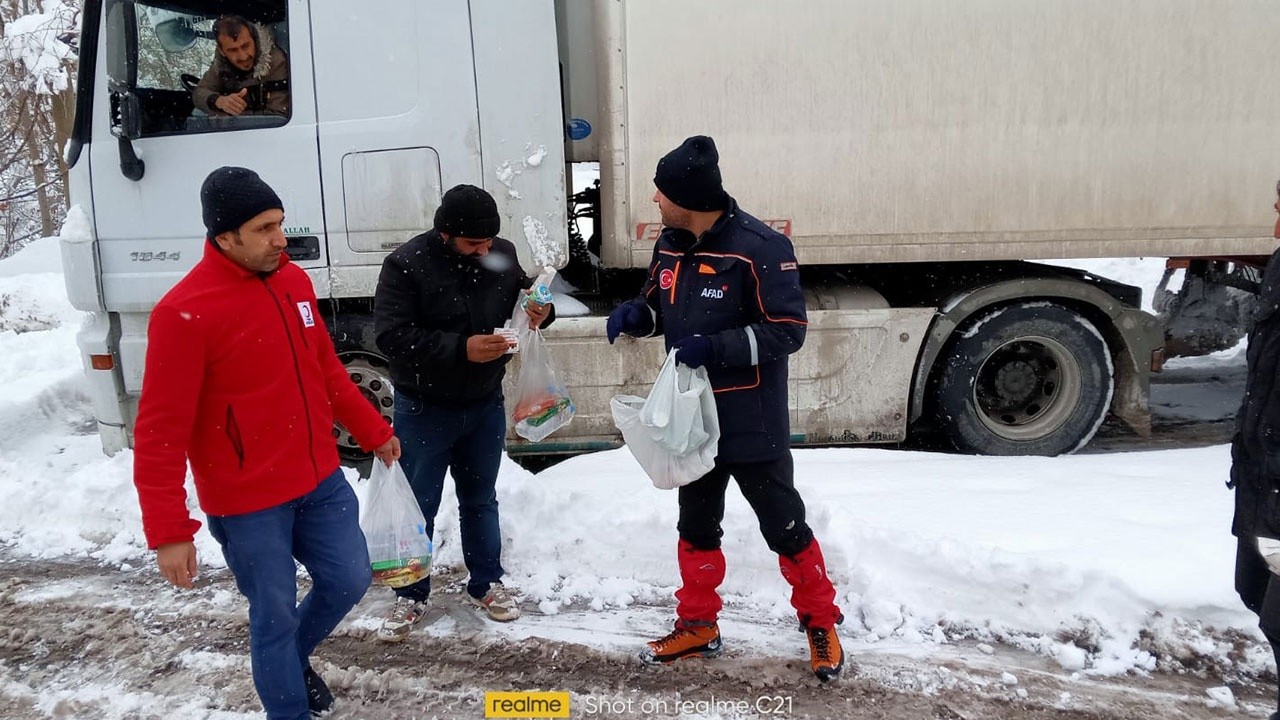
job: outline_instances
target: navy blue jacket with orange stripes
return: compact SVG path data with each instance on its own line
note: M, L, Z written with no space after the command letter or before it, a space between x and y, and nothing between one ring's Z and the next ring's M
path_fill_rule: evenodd
M743 211L730 198L726 213L698 239L686 230L666 227L656 243L647 279L640 295L654 314L655 334L663 332L668 350L675 342L695 334L710 337L714 353L707 367L715 394L721 433L718 459L729 462L770 460L788 452L790 435L787 391L788 357L804 343L807 319L794 250L789 239Z

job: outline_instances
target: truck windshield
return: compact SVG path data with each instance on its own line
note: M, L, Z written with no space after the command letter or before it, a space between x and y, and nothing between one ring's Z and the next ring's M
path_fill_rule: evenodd
M228 4L216 0L200 3L182 3L178 10L173 2L114 0L108 3L105 39L109 85L113 93L128 92L137 97L141 111L141 135L148 136L247 129L285 125L290 115L288 48L288 23L283 1L256 18L224 13Z

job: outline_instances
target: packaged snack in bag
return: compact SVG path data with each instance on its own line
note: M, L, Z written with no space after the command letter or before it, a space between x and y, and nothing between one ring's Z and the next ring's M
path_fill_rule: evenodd
M429 576L431 567L432 545L427 533L425 520L405 475L398 462L389 467L376 460L372 469L369 489L361 509L360 525L367 542L374 583L394 588L411 585Z
M521 345L521 364L517 381L516 402L512 415L516 433L533 442L540 442L557 429L567 424L575 414L576 409L564 385L558 379L540 330L525 331Z
M533 396L522 400L517 406L513 414L513 418L517 423L524 422L531 426L538 427L555 418L569 408L571 402L568 397L560 396L548 392L547 394Z

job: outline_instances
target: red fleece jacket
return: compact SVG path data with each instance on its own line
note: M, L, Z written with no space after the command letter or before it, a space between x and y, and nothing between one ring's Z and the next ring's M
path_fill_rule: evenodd
M150 318L143 386L136 423L134 481L139 494L145 534L150 547L191 540L201 524L191 518L186 506L185 469L189 460L201 509L209 515L237 515L272 507L311 492L340 465L332 432L335 416L368 451L390 440L393 430L362 396L338 359L306 273L283 257L279 269L265 276L244 269L207 244L204 257L156 306Z

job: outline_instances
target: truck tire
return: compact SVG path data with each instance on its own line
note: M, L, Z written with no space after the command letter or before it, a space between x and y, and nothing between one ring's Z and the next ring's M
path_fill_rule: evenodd
M383 417L389 425L392 421L394 408L394 397L387 362L379 356L362 352L354 352L340 355L349 377L365 397ZM372 457L372 453L367 453L360 448L354 437L341 423L335 422L334 433L340 457L348 463L359 463Z
M996 309L962 326L944 359L937 386L936 405L938 426L957 451L990 455L1054 455L1076 451L1090 440L1109 410L1113 389L1113 370L1106 342L1091 322L1066 307L1045 302L1032 302Z

